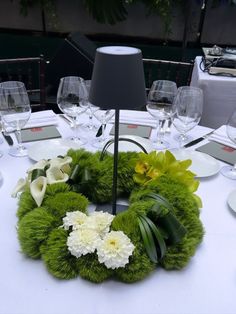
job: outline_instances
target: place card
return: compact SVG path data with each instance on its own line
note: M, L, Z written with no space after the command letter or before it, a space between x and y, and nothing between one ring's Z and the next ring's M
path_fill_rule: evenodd
M55 126L45 126L43 127L37 127L25 129L21 130L22 142L27 142L43 140L56 138L60 138L61 136L61 135L58 130ZM17 141L18 139L17 135L16 133Z
M211 142L197 148L196 150L207 154L217 159L233 165L236 163L236 149L233 148L216 142L211 141Z
M119 126L119 135L133 135L142 137L147 138L149 138L151 134L152 128L151 126L146 126L142 125L132 124L120 123ZM115 127L113 126L110 132L110 135L114 135Z

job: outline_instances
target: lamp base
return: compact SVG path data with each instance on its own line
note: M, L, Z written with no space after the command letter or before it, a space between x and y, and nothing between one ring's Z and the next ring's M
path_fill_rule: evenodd
M107 203L105 204L101 204L97 205L95 211L99 211L108 212L108 213L113 214L112 205L113 204ZM124 211L128 209L129 206L128 205L120 204L116 204L116 214L117 214Z

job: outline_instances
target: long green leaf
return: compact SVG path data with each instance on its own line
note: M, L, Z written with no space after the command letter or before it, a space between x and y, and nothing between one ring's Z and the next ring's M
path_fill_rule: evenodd
M77 182L79 181L80 173L80 168L78 164L77 164L72 171L72 172L70 176L70 180L74 181L72 182Z
M168 200L159 194L153 193L152 192L150 193L145 197L152 198L157 201L157 202L165 207L171 211L172 209L172 208L171 204L167 201Z
M168 240L170 244L174 244L180 242L187 232L185 227L181 224L172 212L170 212L165 215L166 216L160 217L158 221L160 225L168 234Z
M147 223L144 221L139 217L137 218L138 220L139 226L142 237L146 251L149 257L152 262L157 263L158 261L157 253L154 240L152 234L152 233Z
M152 231L155 236L156 239L159 246L160 252L160 258L163 258L166 252L166 246L165 242L161 233L153 222L147 216L141 215L141 219L145 220L148 224L150 227Z

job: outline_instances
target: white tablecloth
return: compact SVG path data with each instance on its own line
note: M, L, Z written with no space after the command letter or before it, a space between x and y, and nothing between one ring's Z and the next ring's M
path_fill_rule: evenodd
M4 182L0 189L1 208L0 213L0 314L113 314L236 314L236 308L235 298L236 292L236 214L228 207L226 202L228 194L236 188L235 181L227 179L219 173L215 176L202 179L197 193L202 198L203 206L201 213L201 217L205 230L204 240L197 250L195 255L190 261L186 268L180 271L166 271L159 268L144 280L133 284L126 284L112 280L97 285L79 278L71 280L59 280L53 277L48 273L42 260L32 260L21 254L16 229L17 220L16 216L17 200L9 196L18 178L25 176L25 172L32 163L28 157L18 158L11 157L7 154L8 146L5 142L0 147L4 151L4 155L0 160L0 169L4 178ZM58 128L65 137L71 133L70 126L60 118ZM197 137L208 131L205 127L197 127L190 133ZM172 137L176 132L168 137L172 144L176 143Z
M221 125L226 124L229 117L234 108L236 108L236 78L229 77L223 76L210 75L206 72L203 72L200 68L201 57L196 57L195 63L192 75L191 86L199 87L203 90L204 96L204 105L202 118L199 124L206 126L214 128L220 127Z

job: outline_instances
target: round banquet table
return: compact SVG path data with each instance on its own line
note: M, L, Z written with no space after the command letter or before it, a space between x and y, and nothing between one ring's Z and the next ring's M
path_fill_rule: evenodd
M27 157L16 158L8 155L7 151L9 147L5 141L0 148L4 152L4 156L0 159L0 170L4 179L0 191L1 207L0 216L0 245L1 249L0 268L0 314L115 314L232 314L236 314L236 215L227 204L227 197L232 190L236 189L236 182L225 178L219 173L209 177L200 178L200 185L197 194L202 198L203 204L200 217L205 229L205 235L203 241L186 267L179 271L167 271L158 267L153 273L142 281L131 284L127 284L110 279L100 284L95 284L80 278L69 280L58 280L48 273L42 260L32 260L21 253L16 231L17 221L16 213L17 209L17 199L11 198L10 194L18 179L25 176L26 171L34 162ZM58 128L64 138L71 133L69 125L62 119L58 118ZM198 126L190 132L196 138L208 132L208 128ZM172 144L174 143L173 135L177 132L173 129L169 139ZM27 143L28 147L35 143ZM88 144L87 149L93 150Z

